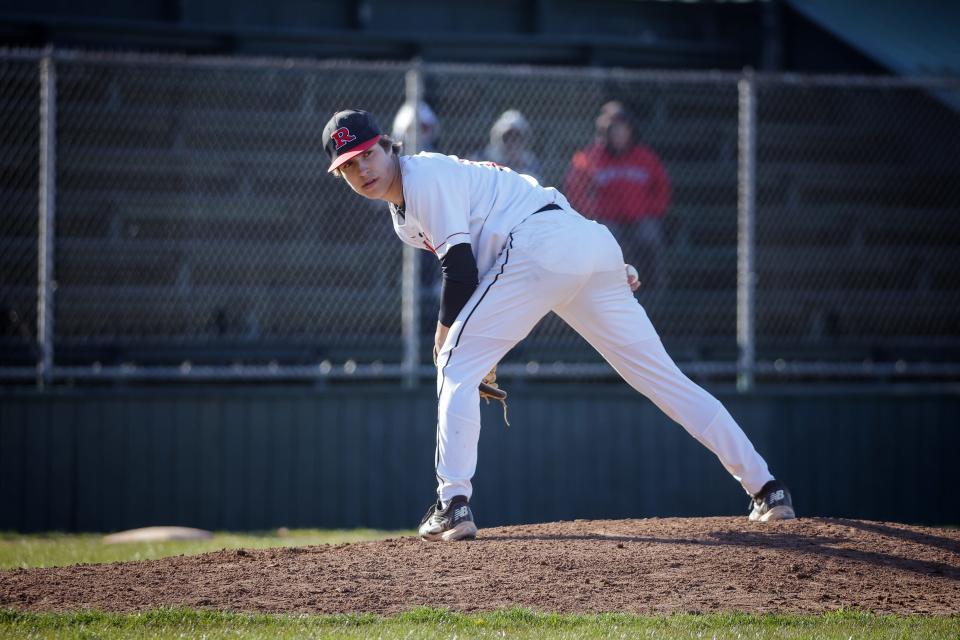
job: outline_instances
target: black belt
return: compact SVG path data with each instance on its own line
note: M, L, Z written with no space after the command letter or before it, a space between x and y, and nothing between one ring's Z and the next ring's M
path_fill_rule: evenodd
M536 211L528 215L521 220L514 228L518 226L534 215L544 212L554 210L560 210L563 208L554 202L549 204L545 205Z
M551 203L542 207L533 213L535 214L547 211L554 210L560 210L562 207L555 203Z

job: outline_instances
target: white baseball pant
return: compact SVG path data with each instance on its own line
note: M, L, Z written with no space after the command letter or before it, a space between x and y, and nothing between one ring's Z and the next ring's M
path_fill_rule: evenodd
M669 357L646 313L627 286L621 248L606 227L569 210L554 210L531 215L513 230L495 265L480 279L478 288L456 319L438 356L438 415L436 465L439 498L445 504L456 495L472 496L471 479L476 469L480 421L478 385L489 370L551 310L585 338L632 387L647 397L715 455L749 495L755 494L774 476L737 423L717 399L686 377Z

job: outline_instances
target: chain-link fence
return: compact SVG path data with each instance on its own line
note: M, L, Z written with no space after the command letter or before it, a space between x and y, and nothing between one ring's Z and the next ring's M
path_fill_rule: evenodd
M790 360L859 362L866 370L878 363L892 363L895 372L920 362L957 362L960 333L960 135L960 84L949 88L898 83L840 83L826 79L819 82L764 81L758 84L756 259L756 315L757 357L782 369Z
M374 111L394 111L403 100L403 73L380 65L353 69L224 63L185 66L169 62L118 64L111 60L70 59L58 64L58 173L56 333L59 353L81 364L109 349L131 362L176 363L188 361L216 364L281 362L295 365L351 359L399 361L400 303L399 290L388 274L399 271L399 251L390 244L391 230L373 208L350 197L346 188L325 174L321 128L334 104L364 104Z
M54 104L41 105L41 53L0 54L0 187L2 194L3 377L30 377L43 352L54 356L47 380L82 376L311 378L397 375L432 376L429 355L439 291L437 262L424 252L414 287L401 287L404 259L383 204L360 199L327 173L321 133L328 116L340 108L359 107L374 112L388 132L413 86L429 108L409 111L420 148L505 164L562 190L580 211L609 225L645 281L638 295L675 358L691 373L732 375L739 367L761 375L957 375L960 370L960 277L956 250L960 243L960 120L957 82L854 78L832 79L721 73L675 73L164 57L47 53L56 88ZM505 358L503 371L539 375L610 375L610 371L584 341L552 315ZM43 215L52 223L54 286L48 303L42 302L38 231ZM43 167L40 132L45 122L56 130L53 167ZM38 196L42 175L53 175L54 205L47 212ZM745 145L743 94L745 77L755 103L746 127L756 145ZM38 301L52 312L53 338L39 335ZM738 276L738 259L748 252L755 277ZM743 215L755 231L743 241Z
M37 280L39 164L39 140L40 86L37 60L13 58L0 60L0 310L2 314L0 334L0 366L29 366L37 361Z

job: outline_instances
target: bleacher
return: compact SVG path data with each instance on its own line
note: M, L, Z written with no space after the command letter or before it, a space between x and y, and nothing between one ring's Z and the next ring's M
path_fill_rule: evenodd
M311 362L322 359L400 360L400 251L382 207L361 202L328 175L319 132L333 109L361 104L379 115L385 127L403 99L403 74L384 70L360 72L217 68L133 67L70 63L62 67L58 119L56 329L60 362L292 361ZM945 152L930 153L930 145L960 149L960 118L930 96L913 90L909 100L876 92L805 89L760 92L756 239L757 325L759 357L863 358L875 355L957 357L955 327L960 326L960 232L955 207L960 197L960 167ZM645 141L660 153L673 181L674 197L666 219L665 286L639 294L659 330L679 359L733 360L736 356L737 96L734 84L604 82L594 79L452 75L427 79L428 98L443 122L442 150L464 156L485 146L489 124L507 107L518 107L531 119L547 184L560 185L573 152L590 140L595 109L606 99L624 98L638 114ZM27 318L36 311L35 272L21 264L36 257L35 194L23 168L5 169L4 195L22 192L2 226L5 303ZM588 348L552 319L512 356L544 361L592 358ZM28 137L0 140L0 158L35 164L36 156L17 151ZM13 345L18 339L9 326L3 338Z
M955 360L958 354L957 328L960 324L960 262L955 258L960 236L955 204L960 201L960 167L952 150L960 143L960 116L928 92L916 89L788 88L762 90L759 97L758 178L761 185L777 180L784 186L778 198L757 197L757 329L760 357L821 359L845 357L850 360Z
M396 109L402 100L403 75L369 72L368 82L353 84L337 73L291 73L268 69L181 69L174 65L142 68L68 62L59 67L55 319L58 363L204 360L212 363L339 360L351 357L398 359L399 290L383 273L399 272L399 252L379 252L387 231L361 206L345 207L350 197L344 187L326 175L320 133L331 106L322 103L330 92L316 92L316 82L349 83L337 95ZM16 169L33 180L21 189L33 195L33 202L4 217L4 312L36 312L36 141L32 159L4 143L0 157L20 162ZM6 327L5 364L28 364L35 336L21 340L14 327Z

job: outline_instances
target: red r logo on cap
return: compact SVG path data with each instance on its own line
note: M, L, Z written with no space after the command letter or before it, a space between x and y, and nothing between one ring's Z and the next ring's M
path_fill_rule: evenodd
M331 138L336 142L336 150L338 150L349 142L356 140L356 136L351 135L349 131L346 127L342 127L333 132Z

